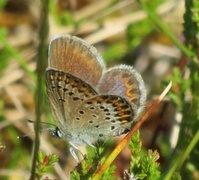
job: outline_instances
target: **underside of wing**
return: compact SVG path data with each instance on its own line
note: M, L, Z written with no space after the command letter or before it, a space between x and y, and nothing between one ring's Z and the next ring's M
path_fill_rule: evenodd
M136 107L132 107L132 106L128 101L123 98L119 96L113 95L100 95L96 96L86 100L85 103L84 107L80 109L81 113L77 114L77 112L74 116L74 122L75 120L78 127L77 137L74 139L79 139L82 143L87 144L93 144L97 141L99 140L103 140L109 137L117 136L122 134L129 130L131 128L134 118L134 111ZM81 126L78 125L80 122Z
M75 115L76 109L80 109L81 106L83 106L85 100L94 96L98 93L88 84L84 82L80 79L68 73L67 73L53 69L48 69L46 72L46 79L47 93L50 104L51 110L54 117L55 121L57 121L60 127L59 128L67 127L70 122L72 124L73 119L71 118Z
M100 93L107 94L111 94L120 96L126 99L137 107L137 111L135 113L135 118L138 116L145 106L146 94L145 86L142 78L140 74L131 66L123 65L119 65L121 66L116 66L107 70L103 75L97 87Z
M101 56L94 47L90 45L85 41L77 37L66 34L67 35L59 35L53 38L50 43L49 50L49 55L48 64L49 68L52 68L61 70L61 71L69 73L87 82L93 86L96 86L105 68L105 65Z

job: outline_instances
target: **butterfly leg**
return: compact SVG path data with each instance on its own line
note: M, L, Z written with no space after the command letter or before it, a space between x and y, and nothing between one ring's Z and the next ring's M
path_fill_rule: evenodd
M83 157L85 156L83 154L78 147L71 143L70 142L70 146L69 150L74 159L79 163L80 163L80 160L76 152L77 150L82 156Z

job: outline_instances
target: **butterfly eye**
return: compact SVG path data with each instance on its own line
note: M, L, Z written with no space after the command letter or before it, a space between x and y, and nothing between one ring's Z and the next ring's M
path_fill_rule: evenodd
M56 129L50 129L50 132L53 137L62 138L63 136L62 132L60 131L58 127L54 128Z
M62 134L63 135L59 129L57 127L56 129L56 133L57 137L62 138Z

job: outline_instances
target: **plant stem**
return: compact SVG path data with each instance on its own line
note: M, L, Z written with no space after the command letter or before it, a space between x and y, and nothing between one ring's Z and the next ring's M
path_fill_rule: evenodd
M48 34L48 10L49 0L41 0L41 21L39 34L40 42L38 48L37 68L37 88L35 96L36 100L36 105L35 109L36 113L35 134L35 140L33 156L31 174L30 179L33 180L35 179L36 171L36 165L38 157L39 141L39 135L40 123L41 115L43 107L43 77L42 79L45 69L45 67L47 56L45 52L46 42Z

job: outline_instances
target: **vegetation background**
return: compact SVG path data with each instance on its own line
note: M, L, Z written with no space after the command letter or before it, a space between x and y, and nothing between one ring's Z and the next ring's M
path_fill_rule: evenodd
M198 64L199 56L199 2L195 0L139 0L126 0L122 1L116 0L84 0L80 1L74 0L0 0L0 7L0 179L54 179L92 179L99 164L103 162L122 137L117 138L99 146L97 153L91 148L82 149L83 153L87 151L88 156L78 167L68 150L67 142L51 137L47 131L34 134L34 124L28 122L28 120L49 122L53 123L45 91L45 82L44 77L47 60L48 45L50 38L57 34L71 34L81 37L96 47L106 61L108 67L122 63L134 66L143 77L147 90L147 107L149 107L162 91L167 83L172 80L173 85L169 94L151 114L138 133L133 136L129 146L124 149L116 159L110 169L104 173L102 179L199 179L199 146L198 142L199 136L199 68ZM35 129L44 129L50 127L42 123L36 123ZM39 155L37 149L40 149ZM40 143L36 140L40 139Z

